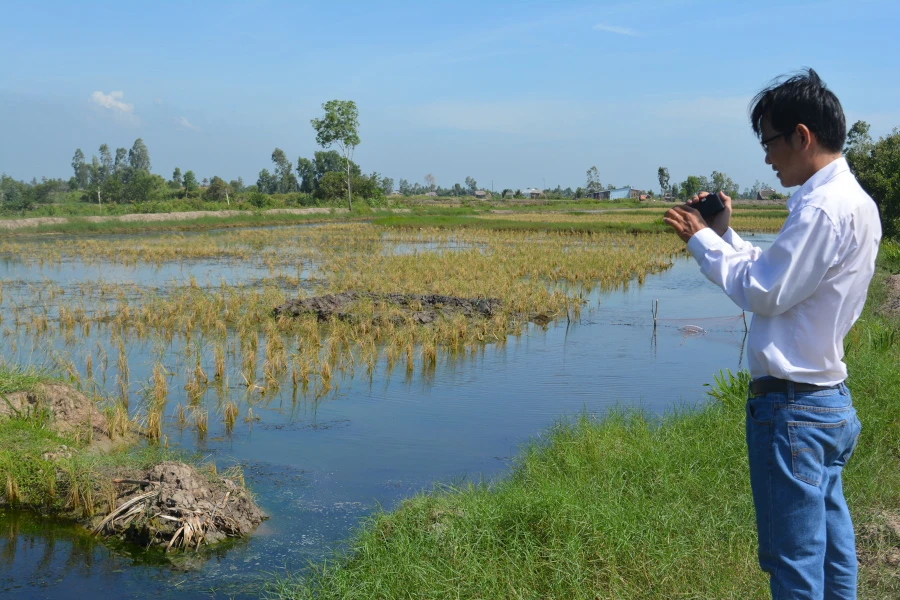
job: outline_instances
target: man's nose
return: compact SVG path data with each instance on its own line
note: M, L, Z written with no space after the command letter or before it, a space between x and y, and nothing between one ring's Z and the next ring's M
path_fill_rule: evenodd
M770 159L769 154L770 153L766 152L765 157L765 162L767 165L771 165L772 163Z

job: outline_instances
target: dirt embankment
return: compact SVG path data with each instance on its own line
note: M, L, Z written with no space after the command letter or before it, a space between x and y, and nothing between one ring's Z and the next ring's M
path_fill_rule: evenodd
M186 221L209 217L227 217L250 216L256 213L250 211L230 210L218 211L192 211L165 213L131 214L119 216L59 217L44 217L0 220L0 228L9 230L41 226L65 224L73 220L97 223L104 222L139 222ZM267 214L282 214L305 215L317 214L346 213L348 209L333 209L321 207L291 209L273 209L263 212Z
M25 418L38 417L43 412L47 412L54 429L59 433L72 436L90 443L95 443L102 448L108 446L111 441L106 420L91 400L66 385L58 384L41 384L33 390L10 393L0 396L0 417L20 417Z
M266 517L243 484L240 473L204 474L191 465L177 462L164 462L144 470L115 465L111 464L91 473L93 483L92 495L106 497L114 508L107 513L82 522L97 534L120 537L146 546L157 545L172 548L192 548L250 534ZM39 456L22 456L21 460L39 460L57 464L57 472L78 453L104 453L116 446L138 443L139 435L133 432L123 435L118 429L125 424L109 418L98 410L93 400L64 384L40 384L33 390L0 395L0 418L44 419L52 430L77 440L75 445L50 449ZM9 502L0 490L0 506Z

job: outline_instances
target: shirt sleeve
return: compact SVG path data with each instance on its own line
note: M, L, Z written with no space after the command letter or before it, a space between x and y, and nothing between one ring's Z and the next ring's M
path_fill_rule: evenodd
M688 242L688 250L699 264L704 275L719 286L742 309L765 316L774 316L785 312L812 294L833 264L839 248L839 234L828 216L817 207L809 206L790 216L772 246L764 252L741 240L740 251L708 228L698 231Z

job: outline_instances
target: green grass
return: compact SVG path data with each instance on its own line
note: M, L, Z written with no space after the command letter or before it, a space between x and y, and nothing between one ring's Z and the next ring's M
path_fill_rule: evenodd
M574 232L606 232L649 233L664 233L671 230L662 222L662 216L648 223L588 222L554 222L520 221L512 219L477 219L465 216L394 216L380 217L373 220L373 224L387 227L406 228L472 228L494 230Z
M618 411L599 419L585 415L563 421L521 451L508 476L491 483L473 483L414 496L394 511L377 513L362 525L341 552L302 575L282 577L269 585L269 596L283 598L741 598L768 598L767 579L756 565L756 538L744 439L744 407L748 375L719 377L711 389L712 401L699 409L674 412L658 419L630 411ZM846 340L849 383L864 430L857 450L845 471L845 488L865 555L874 555L899 542L892 534L869 535L880 511L900 507L900 413L896 409L896 391L900 385L900 335L895 335L898 324L876 314L885 293L882 270L871 289L866 311ZM895 566L863 561L860 598L900 598L900 576Z
M80 518L89 516L108 508L110 498L114 499L111 479L116 473L145 468L174 456L168 449L146 445L122 446L108 453L94 452L88 449L88 440L58 433L51 427L49 416L41 412L0 419L0 503ZM62 381L46 372L33 367L20 368L0 362L0 402L4 401L3 396L14 392L34 390L37 384ZM51 462L43 457L47 452L58 453L65 445L64 455Z
M48 371L34 366L31 366L26 368L14 367L0 360L0 394L4 394L19 391L32 391L38 384L51 381L57 381L59 380Z

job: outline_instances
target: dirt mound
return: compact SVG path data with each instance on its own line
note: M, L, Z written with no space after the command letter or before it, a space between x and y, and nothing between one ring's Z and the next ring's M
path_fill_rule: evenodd
M866 566L886 569L895 576L900 575L900 511L885 510L871 514L869 519L858 528L857 537L857 551L860 563Z
M333 317L342 320L362 320L362 315L358 313L356 303L360 300L369 300L375 303L377 312L379 305L386 311L395 313L386 317L397 324L409 321L423 325L431 323L441 318L451 318L460 314L468 318L485 318L493 316L503 306L500 300L491 298L475 299L438 295L398 294L380 294L350 291L337 294L333 294L292 301L277 307L273 311L275 316L284 315L294 317L311 313L316 314L320 321L327 321ZM386 318L376 313L372 318L376 321Z
M239 537L249 534L267 517L256 504L248 491L230 476L206 477L190 465L174 462L164 462L131 477L114 479L114 483L121 489L117 508L93 527L94 533L119 537L144 546L164 546L168 549L177 548L198 548L202 544L212 544L230 537Z
M889 317L900 317L900 274L896 274L888 278L886 283L887 291L887 296L881 308L881 313Z
M109 437L105 420L92 400L68 386L59 384L41 384L31 391L23 391L0 395L0 417L9 416L30 416L46 411L49 415L53 428L60 433L77 437L94 442L109 442Z

